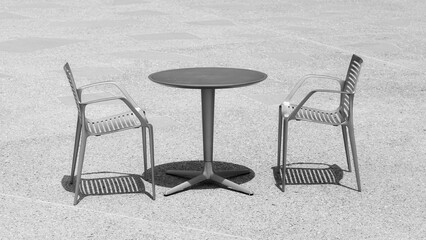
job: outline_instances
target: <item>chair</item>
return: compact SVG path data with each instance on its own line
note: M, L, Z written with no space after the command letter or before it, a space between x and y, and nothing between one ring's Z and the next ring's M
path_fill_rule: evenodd
M353 111L353 104L356 86L363 61L359 56L353 55L351 59L345 80L329 76L321 75L307 75L300 80L295 86L284 101L279 107L278 145L278 156L277 167L282 173L282 191L285 192L285 181L288 140L288 124L290 120L306 121L310 122L335 126L341 126L343 135L343 139L349 172L351 171L351 166L348 139L350 142L357 183L358 191L361 191L361 186L359 173L357 153L354 134ZM340 91L325 89L318 89L310 91L298 104L291 103L291 99L303 84L309 79L328 80L336 80L340 85ZM311 108L304 105L315 93L340 94L340 105L333 111L328 111L320 109ZM282 155L282 167L280 166L281 162L281 153Z
M154 161L154 151L153 128L151 124L149 124L144 111L138 107L128 93L116 83L111 81L100 82L86 85L77 89L70 66L66 62L64 69L70 84L74 97L77 106L78 114L71 172L71 177L70 184L73 184L78 151L80 146L79 158L75 188L74 205L78 204L78 198L80 190L81 177L87 138L90 136L98 136L141 127L142 129L142 137L144 166L145 172L147 168L147 144L146 131L148 130L149 134L150 158L152 181L152 197L155 201ZM120 100L126 104L130 111L110 116L97 119L90 119L86 118L86 106L93 104L114 100ZM103 85L108 85L116 88L121 92L122 96L107 97L83 102L81 97L84 89Z

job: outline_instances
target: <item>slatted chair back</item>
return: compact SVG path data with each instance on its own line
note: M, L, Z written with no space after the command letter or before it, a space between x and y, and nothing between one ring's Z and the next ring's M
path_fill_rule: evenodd
M77 89L73 75L71 71L71 69L68 63L67 62L64 66L64 70L69 81L74 97L78 111L78 116L80 117L82 116L81 112L82 113L80 105L81 99L80 95Z
M354 93L356 88L356 85L358 81L363 61L360 57L354 54L352 57L345 80L342 90L343 92ZM351 97L350 95L342 94L341 99L341 105L340 107L342 116L346 119L350 116L350 111L352 106Z

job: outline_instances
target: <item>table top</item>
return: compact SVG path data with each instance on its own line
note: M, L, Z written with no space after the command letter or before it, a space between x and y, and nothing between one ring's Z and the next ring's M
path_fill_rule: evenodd
M246 86L260 82L266 79L267 75L261 72L252 70L235 68L209 67L199 67L197 68L188 68L174 69L162 71L149 75L148 78L154 82L174 87L187 88L196 88L200 89L211 88L230 88Z

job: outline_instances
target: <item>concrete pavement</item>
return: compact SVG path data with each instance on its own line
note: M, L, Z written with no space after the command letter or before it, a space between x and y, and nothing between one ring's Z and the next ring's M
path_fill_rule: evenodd
M425 129L426 22L424 1L322 1L263 1L117 0L61 1L1 0L0 5L0 111L1 115L0 162L0 239L323 239L421 239L425 237L426 202L425 151ZM62 67L67 61L71 64L78 86L104 80L113 80L122 84L147 114L154 127L157 191L157 200L153 201L143 192L151 190L149 181L138 184L140 190L125 194L96 192L83 198L77 206L72 205L73 195L63 182L70 174L77 111ZM344 172L339 184L300 184L287 186L285 194L277 188L273 168L276 164L278 107L297 80L305 74L314 73L345 77L350 57L355 53L365 60L355 99L355 128L363 192L357 193L354 173ZM200 91L165 87L152 82L146 77L151 73L165 69L198 66L218 66L254 69L268 74L268 80L248 87L216 91L214 158L219 169L249 168L253 173L231 179L254 191L254 196L244 195L213 184L203 184L166 198L161 193L185 180L164 174L166 169L199 169L202 156ZM143 173L140 131L126 131L121 133L95 138L89 138L83 175L84 179L122 177ZM293 163L312 163L321 168L336 164L343 170L347 168L340 128L303 123L290 124L289 161ZM108 103L93 109L93 114L117 110L123 107L117 103ZM99 89L86 95L85 99L115 95L110 89Z

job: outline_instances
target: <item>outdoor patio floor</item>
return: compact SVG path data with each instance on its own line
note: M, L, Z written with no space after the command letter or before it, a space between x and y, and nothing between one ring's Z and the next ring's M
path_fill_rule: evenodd
M2 0L0 4L0 125L0 239L426 239L426 126L426 22L424 1L385 0L371 1L306 0L298 1L262 0L199 1L189 0L108 0L68 1ZM347 171L341 128L302 122L289 123L289 161L300 175L307 171L311 178L293 179L284 194L276 184L280 177L276 175L278 107L294 85L303 75L314 73L344 78L352 53L365 59L355 98L355 128L362 187L362 192L356 191L355 173ZM88 139L83 176L86 196L73 207L73 192L67 184L70 175L77 111L62 65L70 63L78 86L105 80L118 81L146 112L148 120L154 125L157 198L154 202L146 193L151 193L151 175L141 180L143 171L141 131L134 130ZM202 158L201 91L162 86L149 80L147 75L162 70L187 67L218 67L251 68L268 74L268 79L254 86L216 90L214 150L215 169L249 169L251 173L230 179L255 192L251 197L211 183L202 184L168 197L162 196L165 191L186 180L164 174L167 169L200 169ZM92 109L95 114L118 110L124 107L115 101ZM110 89L99 89L85 94L84 99L115 95ZM318 170L330 177L312 182L313 174L321 174ZM109 184L117 179L114 191Z

